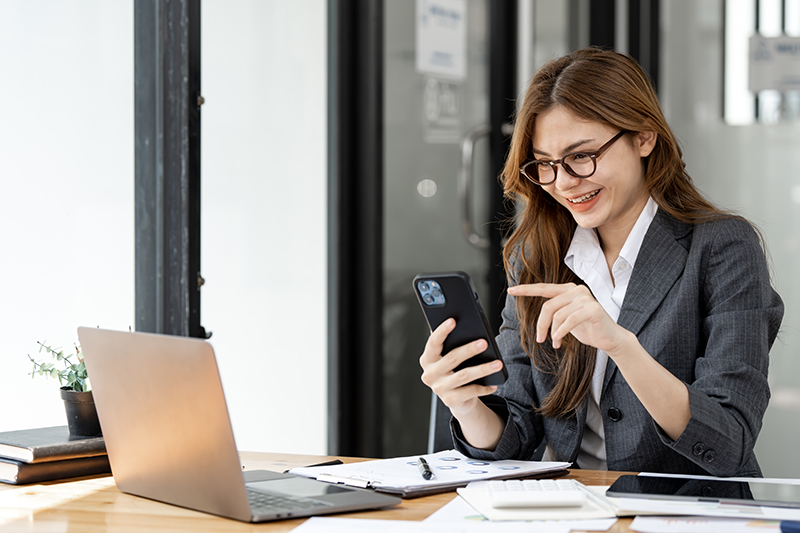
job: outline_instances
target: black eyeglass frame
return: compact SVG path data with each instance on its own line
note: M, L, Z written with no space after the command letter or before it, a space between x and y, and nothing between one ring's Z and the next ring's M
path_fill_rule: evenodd
M596 172L597 166L597 159L606 151L618 140L627 133L633 133L629 130L622 130L597 150L595 151L578 151L570 153L557 160L538 160L532 157L520 167L520 173L525 176L528 180L537 185L548 185L556 182L558 169L556 165L560 165L568 174L576 178L583 179L591 177ZM593 166L591 172L585 175L579 175L567 164L564 161L570 157L580 154L589 157L592 161ZM545 182L531 176L525 168L536 168L535 174L538 178L538 165L547 165L551 167L553 171L553 179Z

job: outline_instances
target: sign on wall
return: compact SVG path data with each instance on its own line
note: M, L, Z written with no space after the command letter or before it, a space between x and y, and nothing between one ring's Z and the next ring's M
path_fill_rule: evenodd
M787 91L800 90L800 37L778 37L770 38L759 36L752 36L750 40L749 63L749 89L753 92L768 90Z
M465 0L417 0L416 5L415 66L418 73L424 74L423 110L423 120L424 140L428 143L459 143L461 138L461 98L462 82L466 78L467 66L467 8Z
M465 0L417 0L416 13L416 70L421 73L437 75L462 81L466 76L466 39L467 35L466 16L467 12Z

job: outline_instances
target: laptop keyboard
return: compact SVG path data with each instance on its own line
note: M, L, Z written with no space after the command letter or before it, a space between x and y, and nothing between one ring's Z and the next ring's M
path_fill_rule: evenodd
M279 516L294 512L302 511L310 509L320 509L329 507L333 504L317 500L280 496L250 489L247 489L248 498L253 515L276 514Z

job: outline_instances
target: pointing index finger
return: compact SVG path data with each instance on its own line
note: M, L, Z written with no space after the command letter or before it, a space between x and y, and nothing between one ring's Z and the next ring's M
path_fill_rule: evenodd
M508 293L514 296L527 296L552 298L570 290L570 286L563 284L538 283L534 284L526 284L509 287Z

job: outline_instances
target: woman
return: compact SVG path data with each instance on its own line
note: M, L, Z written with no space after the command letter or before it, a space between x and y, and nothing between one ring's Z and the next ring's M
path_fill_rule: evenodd
M609 51L585 49L546 64L533 78L517 117L510 151L502 176L506 196L520 201L522 210L503 254L510 285L498 342L504 360L454 371L460 363L487 348L484 339L442 354L442 342L455 325L452 319L433 331L422 355L423 379L452 411L454 440L459 451L480 459L528 459L544 439L546 459L572 462L581 468L747 476L762 475L753 450L769 398L767 357L783 317L783 304L772 286L759 236L746 221L718 210L702 197L685 171L681 153L646 75L629 56ZM505 363L510 379L498 388L469 383L496 372Z

